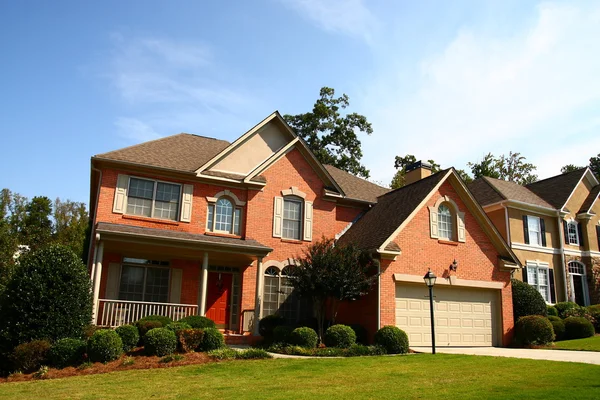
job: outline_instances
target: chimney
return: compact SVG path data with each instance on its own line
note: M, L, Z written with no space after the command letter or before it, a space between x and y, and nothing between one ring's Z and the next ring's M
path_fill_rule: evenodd
M412 164L411 164L406 167L405 178L405 186L418 181L431 175L432 173L432 166L428 163L422 161L418 161Z

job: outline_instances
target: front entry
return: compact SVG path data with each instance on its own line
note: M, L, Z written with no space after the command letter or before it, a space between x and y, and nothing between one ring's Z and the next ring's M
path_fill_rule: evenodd
M229 323L231 306L232 274L216 272L208 272L207 289L207 306L206 317L207 317L214 321L218 328L227 329Z
M572 275L573 288L575 300L576 303L581 306L585 306L584 289L584 276L580 275Z

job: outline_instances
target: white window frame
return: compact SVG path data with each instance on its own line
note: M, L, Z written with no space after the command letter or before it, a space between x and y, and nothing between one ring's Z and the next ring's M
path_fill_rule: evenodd
M277 296L276 309L273 314L263 314L263 318L268 315L279 314L286 319L286 315L280 314L280 310L285 301L291 296L293 295L293 287L290 285L282 285L284 279L292 279L290 275L284 274L284 270L292 268L288 265L281 269L275 266L270 266L264 270L264 278L277 278L277 285L276 290ZM294 314L292 319L298 320L301 313L301 300L296 297L296 310L292 310ZM292 288L292 292L286 294L283 290L283 286L288 288ZM263 291L262 296L264 300L266 297L266 289L267 285L263 285ZM270 273L266 273L270 270L274 270L277 271L276 275Z
M303 241L304 230L303 232L305 206L305 202L303 198L293 195L283 196L282 220L281 224L282 226L281 231L281 235L282 239L299 241ZM300 205L300 210L298 222L299 223L298 238L286 237L284 234L284 222L286 221L285 214L285 206L286 202L291 202L296 203Z
M237 201L228 196L224 195L226 196L221 196L215 199L215 201L210 201L207 207L207 214L206 231L214 233L226 234L230 235L241 236L243 213L242 207L237 206ZM231 231L227 231L219 230L215 229L216 225L216 219L217 211L216 211L218 200L225 199L231 203L232 207L232 220ZM209 219L210 215L209 211L212 206L212 221ZM238 223L237 230L238 231L236 234L236 223ZM239 216L236 215L239 210Z
M540 290L539 277L540 272L543 272L545 274L547 283L545 293L546 291L546 297L545 302L550 305L552 300L551 293L550 276L549 269L550 271L549 265L545 263L537 262L527 261L526 265L527 281L528 285L535 287L542 295L542 291ZM535 271L535 284L532 283L529 277L529 270L532 269Z
M117 297L121 298L122 275L125 267L142 268L144 269L144 276L142 286L142 298L141 302L158 303L169 303L171 287L171 272L170 263L166 261L158 261L124 257L119 274L119 287ZM164 270L168 270L167 294L167 298L165 302L155 302L145 299L148 270L151 268Z
M179 221L181 213L182 199L182 185L178 183L171 182L135 176L130 176L128 180L127 193L127 201L125 205L125 214L128 215L139 217L157 219L168 221ZM153 192L151 202L151 212L149 217L135 214L131 214L127 212L129 205L130 192L131 182L132 179L143 180L150 182L153 182ZM175 218L176 219L154 217L155 209L156 195L158 183L161 183L178 186L179 188L179 192L177 206L177 212Z
M567 223L567 229L568 241L569 245L579 246L581 241L580 242L578 224L576 221L570 221L568 222ZM575 242L574 244L571 240L571 233L570 231L571 227L574 227L574 232Z
M584 300L584 306L590 306L589 291L587 282L586 269L585 265L581 262L576 260L572 260L567 263L567 268L569 279L569 283L571 288L571 292L570 301L575 302L575 296L574 287L573 276L582 276L582 281ZM577 264L581 268L582 272L571 272L570 264Z
M455 232L456 226L455 219L455 213L449 203L445 202L438 206L437 210L438 216L438 233L439 239L451 241L455 241ZM450 235L443 235L441 227L442 221L442 215L440 212L440 207L445 207L449 213L449 220L448 224L450 229L449 231Z
M537 246L542 247L542 236L541 227L541 218L536 216L527 215L528 230L529 238L529 244L533 246ZM532 221L537 221L537 225L538 229L537 231L531 229L532 225ZM537 243L532 243L532 237L535 235Z

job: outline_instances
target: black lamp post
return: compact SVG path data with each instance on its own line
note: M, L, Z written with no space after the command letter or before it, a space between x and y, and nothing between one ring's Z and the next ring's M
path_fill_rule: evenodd
M423 278L429 290L430 306L431 329L432 343L432 354L436 354L435 343L435 338L434 315L433 292L433 287L437 278L435 274L429 269Z

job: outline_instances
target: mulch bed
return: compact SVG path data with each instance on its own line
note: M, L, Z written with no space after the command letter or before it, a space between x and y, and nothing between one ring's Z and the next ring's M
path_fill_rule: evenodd
M119 359L108 363L94 363L85 368L73 367L69 367L62 369L49 368L47 374L42 378L38 378L34 377L34 373L26 374L14 374L4 378L0 378L0 383L13 382L20 382L34 380L64 378L74 376L100 374L119 371L161 368L166 368L180 366L202 364L216 362L205 353L189 353L181 354L184 358L178 361L174 360L168 363L160 362L162 357L152 356L144 356L141 348L128 353ZM123 365L128 356L133 358L133 364L127 365Z

